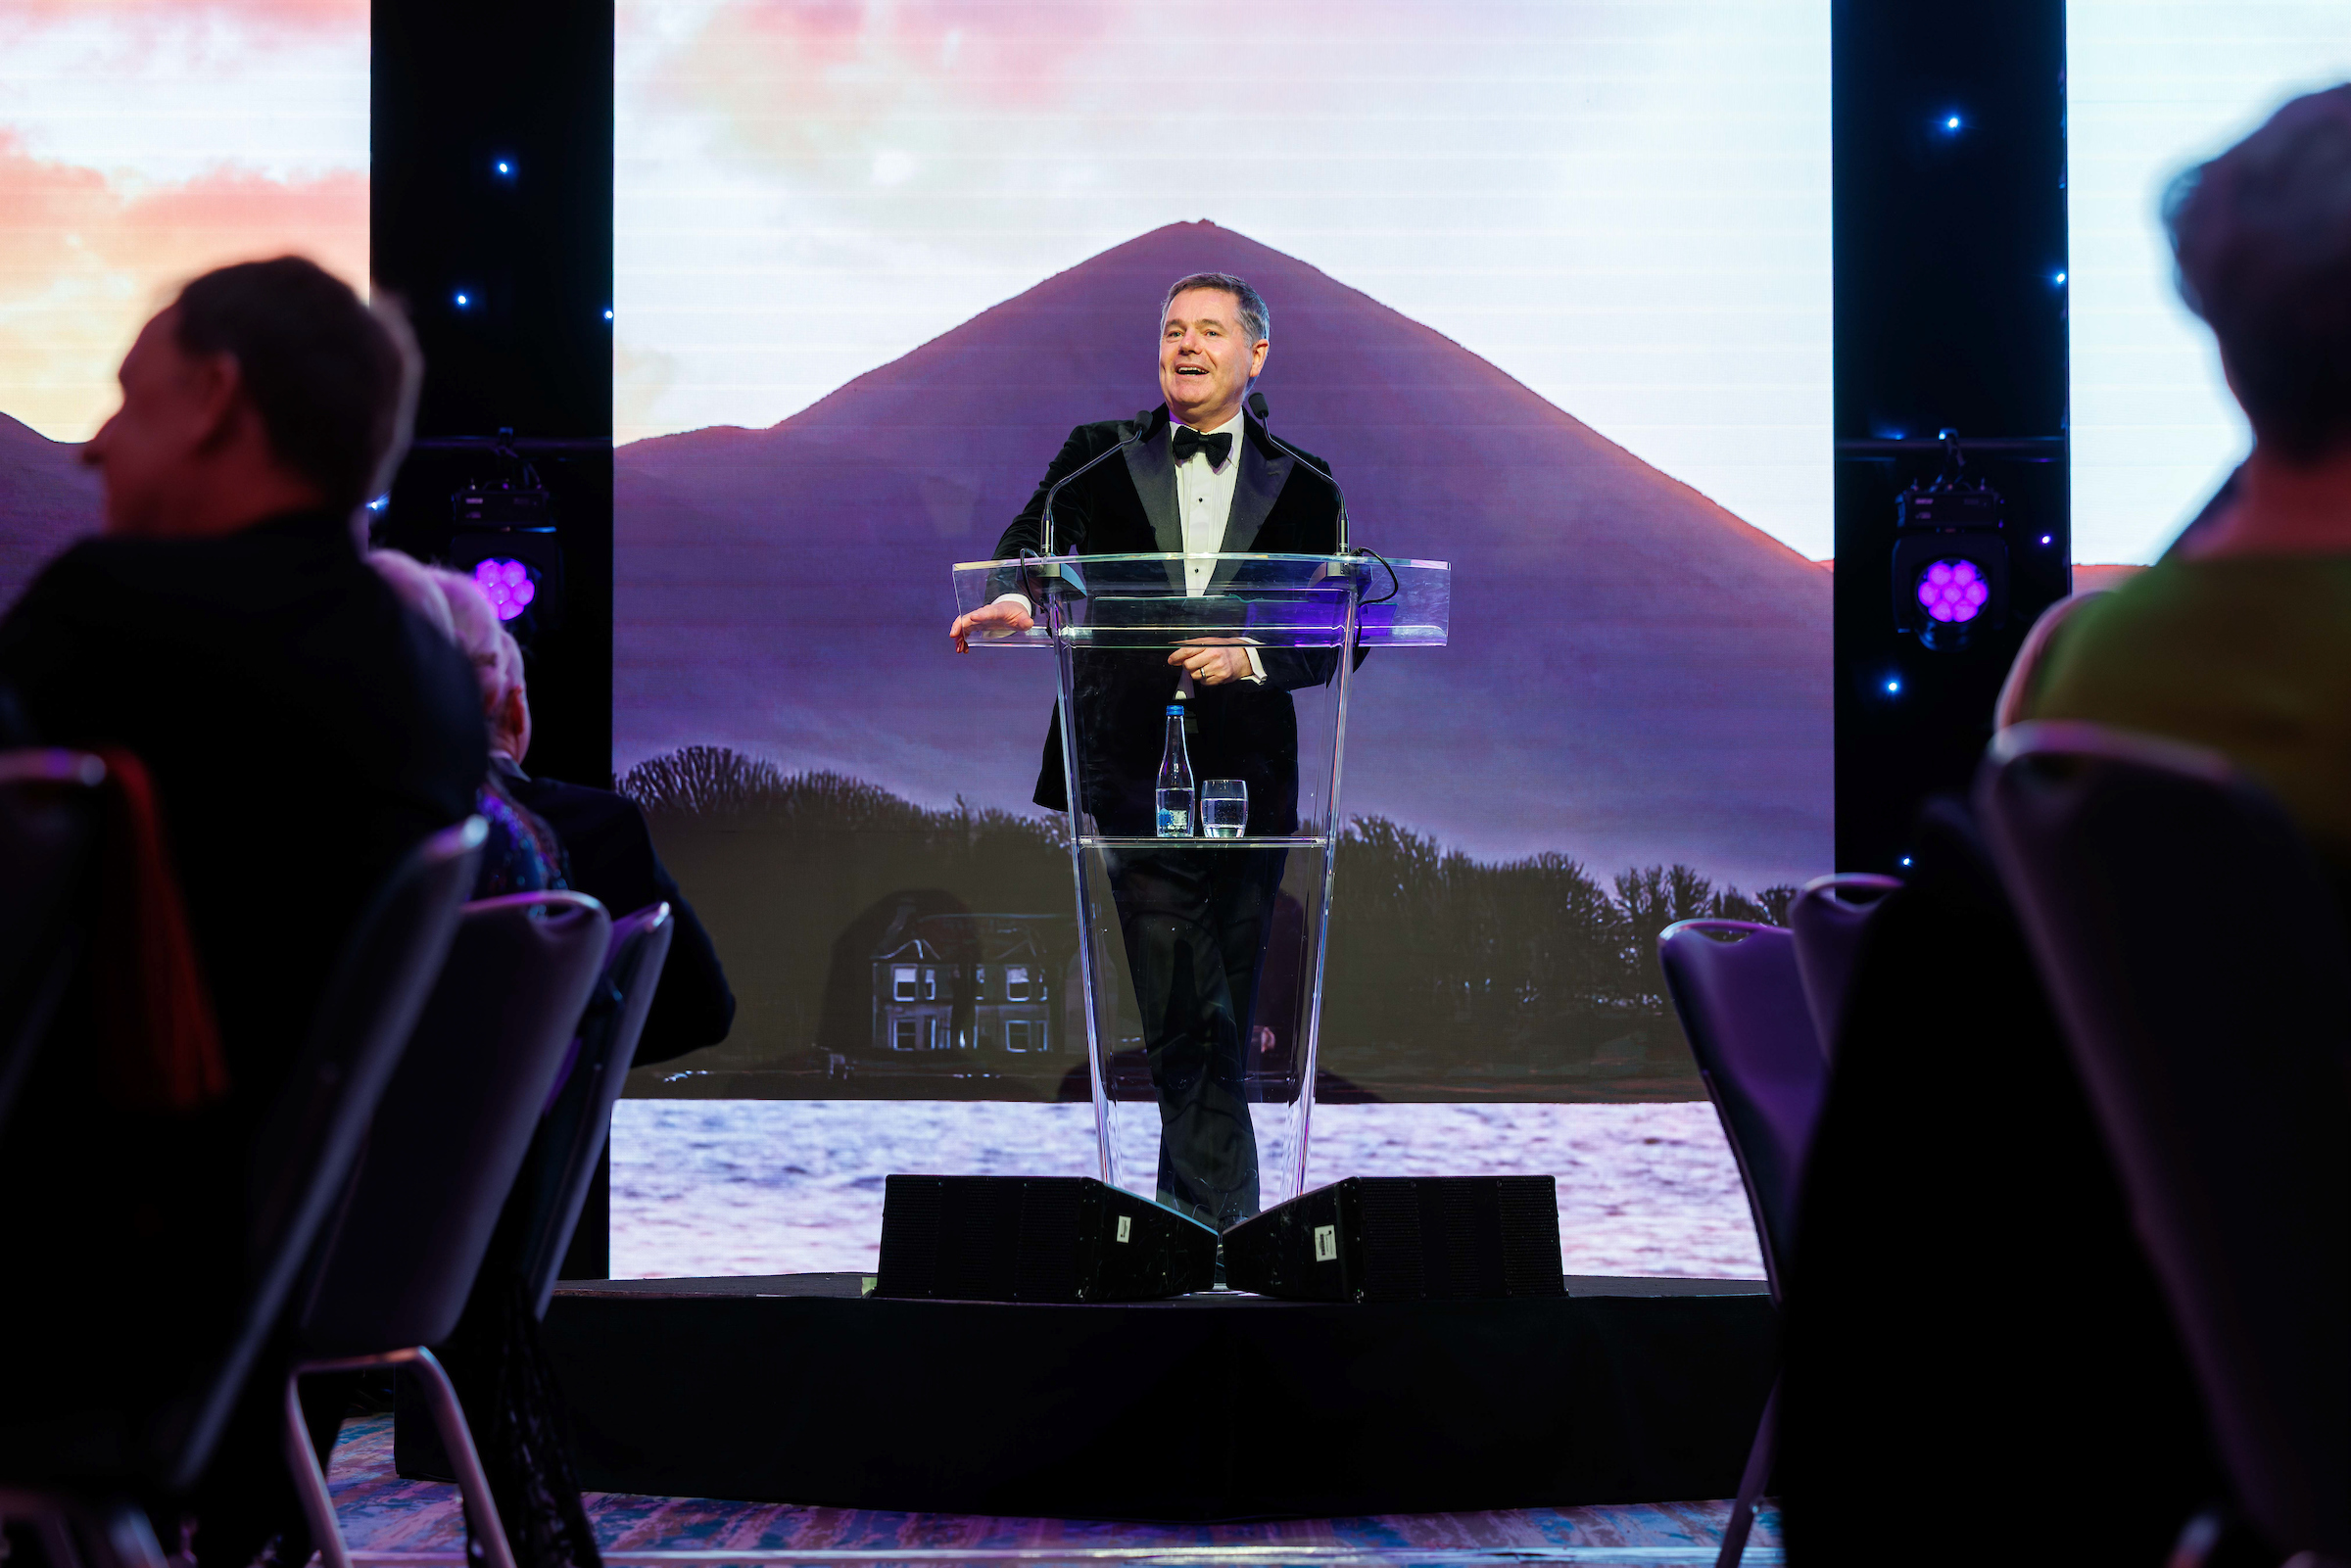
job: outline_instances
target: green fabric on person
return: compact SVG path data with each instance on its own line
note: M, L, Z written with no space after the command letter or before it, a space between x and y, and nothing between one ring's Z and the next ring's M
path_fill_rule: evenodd
M2269 788L2336 869L2351 868L2351 555L2249 554L2170 560L2151 567L2082 609L2059 630L2026 710L2033 719L2081 720L2183 741L2218 751Z

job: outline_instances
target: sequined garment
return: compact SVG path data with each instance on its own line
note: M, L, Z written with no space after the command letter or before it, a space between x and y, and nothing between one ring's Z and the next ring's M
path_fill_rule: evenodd
M476 899L513 893L567 889L569 869L561 843L548 824L513 798L495 769L486 777L477 796L477 809L490 828L473 895Z

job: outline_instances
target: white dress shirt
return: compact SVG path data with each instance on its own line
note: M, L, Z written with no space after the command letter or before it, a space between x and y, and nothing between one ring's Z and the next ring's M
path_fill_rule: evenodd
M1238 410L1231 419L1214 429L1199 432L1205 437L1228 432L1231 440L1223 465L1212 465L1206 451L1198 451L1175 465L1184 552L1188 557L1185 566L1187 593L1192 596L1204 595L1215 562L1208 558L1223 550L1246 433Z

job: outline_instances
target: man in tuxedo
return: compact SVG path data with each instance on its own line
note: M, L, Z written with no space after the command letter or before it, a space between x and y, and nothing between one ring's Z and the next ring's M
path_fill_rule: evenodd
M1133 420L1090 423L1075 429L994 552L1003 560L1044 548L1041 524L1047 494L1068 477L1054 501L1054 553L1327 553L1338 547L1338 494L1328 479L1271 442L1242 405L1269 354L1270 311L1254 287L1231 274L1199 273L1174 283L1164 303L1158 360L1164 404ZM1112 851L1107 858L1163 1122L1158 1200L1223 1229L1259 1211L1257 1161L1245 1073L1258 984L1284 851L1169 849ZM1282 836L1297 831L1297 727L1290 691L1328 681L1336 665L1328 655L1254 646L1235 638L1195 640L1171 651L1095 651L1080 654L1079 809L1094 833L1144 838L1155 833L1154 791L1170 705L1180 706L1194 779L1238 778L1249 785L1248 837ZM1037 606L1010 586L994 602L957 618L950 635L961 652L973 638L1028 629ZM1052 810L1069 807L1058 709L1047 734L1034 801ZM1190 595L1211 591L1215 563L1199 558L1182 567Z

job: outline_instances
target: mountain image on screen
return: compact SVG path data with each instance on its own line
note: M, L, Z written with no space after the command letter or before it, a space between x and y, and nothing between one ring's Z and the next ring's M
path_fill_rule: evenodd
M1453 562L1451 645L1374 652L1353 689L1344 807L1357 820L1340 850L1321 1053L1327 1098L1675 1099L1702 1093L1655 974L1655 933L1673 918L1778 915L1788 887L1831 863L1830 574L1593 431L1476 355L1298 260L1205 221L1156 229L1034 286L766 430L718 427L638 442L615 453L614 766L719 944L742 1006L726 1044L631 1076L633 1094L1082 1098L1085 1074L1065 953L1071 893L1059 824L1029 803L1054 686L1051 658L1032 648L950 652L950 565L985 557L1073 426L1156 403L1156 318L1167 284L1193 270L1237 272L1269 299L1273 348L1261 382L1277 434L1331 462L1349 497L1354 541L1388 554ZM969 1048L903 1054L885 1028L896 954L940 934L1021 948L1038 977L1025 1054L978 1029ZM12 600L47 557L97 523L97 487L72 447L0 419L0 602ZM1268 1062L1286 1060L1298 1042L1268 1040Z
M1328 460L1349 497L1354 541L1384 553L1453 562L1452 645L1376 654L1364 668L1349 714L1346 803L1487 859L1559 851L1599 867L1680 860L1749 887L1800 879L1828 868L1831 851L1830 581L1828 572L1617 447L1466 349L1295 259L1207 221L1157 228L1052 277L762 431L721 427L635 442L616 454L615 767L701 742L865 781L925 804L1027 809L1051 698L1051 659L1032 650L948 651L949 565L986 557L1073 426L1157 403L1156 323L1165 287L1189 271L1229 270L1257 285L1272 311L1265 392L1276 434Z
M43 564L76 539L97 532L100 521L100 494L96 474L80 465L78 444L52 441L16 419L0 414L0 611L12 603L36 575Z

